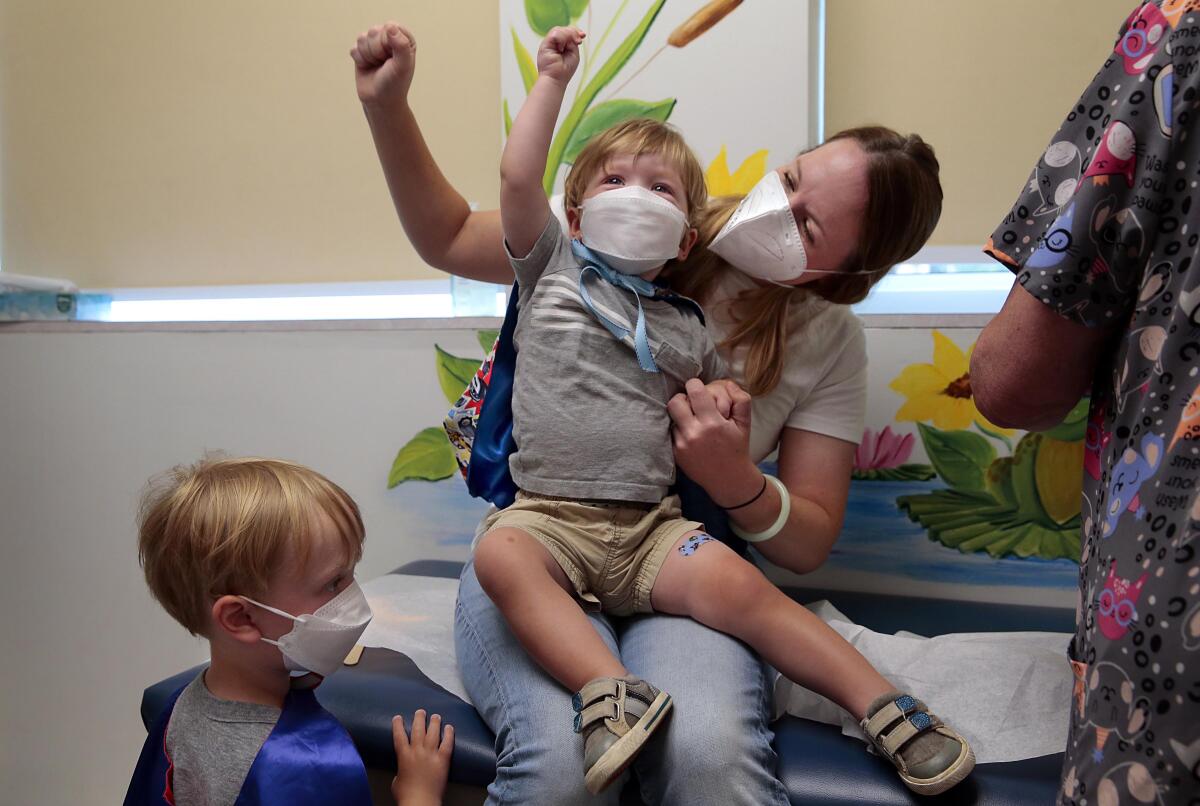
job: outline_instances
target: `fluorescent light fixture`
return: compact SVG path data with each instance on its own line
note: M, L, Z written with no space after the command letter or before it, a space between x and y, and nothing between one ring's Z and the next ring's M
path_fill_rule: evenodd
M453 302L450 294L389 294L373 295L184 299L116 300L112 302L109 321L126 322L266 321L419 318L448 318L453 316Z

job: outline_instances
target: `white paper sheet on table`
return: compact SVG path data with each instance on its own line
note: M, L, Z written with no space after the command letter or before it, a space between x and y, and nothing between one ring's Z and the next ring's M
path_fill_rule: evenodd
M826 601L809 607L849 641L889 680L923 700L935 714L965 737L972 746L979 763L1014 761L1062 752L1066 745L1073 677L1064 651L1070 635L1044 632L962 633L926 638L909 633L884 635L854 624ZM776 686L776 715L785 713L841 726L843 734L866 740L854 718L827 700L781 677Z
M1020 760L1060 752L1065 747L1072 677L1064 652L1069 635L1053 633L961 633L928 639L908 633L884 635L854 624L826 601L809 606L867 657L886 678L924 700L935 713L969 739L980 763ZM387 648L407 655L432 682L470 703L458 672L453 631L458 579L386 574L362 586L375 616L359 642L365 646ZM781 677L776 686L776 715L787 713L842 727L843 733L866 741L854 720L837 706Z
M471 702L462 684L457 667L453 629L458 580L423 576L389 574L369 581L362 586L373 612L372 620L359 642L362 646L387 648L406 655L417 665L418 669L435 683L467 702Z

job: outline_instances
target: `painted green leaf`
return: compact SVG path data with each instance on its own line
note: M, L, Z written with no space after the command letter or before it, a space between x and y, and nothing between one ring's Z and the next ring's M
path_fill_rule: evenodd
M457 357L445 351L439 346L435 345L438 380L446 399L450 404L454 404L460 398L482 363L480 360Z
M507 99L503 99L502 104L502 110L504 126L504 132L506 139L510 132L512 127L512 120L508 104Z
M988 468L996 457L996 450L983 436L967 431L944 431L918 422L919 432L930 461L940 477L954 490L978 492L986 489L985 475Z
M490 353L499 334L499 330L480 330L476 332L478 342L484 351L485 356Z
M866 481L924 481L932 479L936 474L931 466L923 464L906 464L894 468L878 469L871 469L860 471L855 471L852 475L852 479Z
M665 0L654 0L638 23L581 90L577 98L564 118L552 141L542 184L547 194L551 194L566 147L587 110L598 94L612 80L638 49L664 5Z
M1083 440L1086 434L1087 420L1090 409L1090 397L1084 397L1066 416L1062 422L1056 426L1043 432L1047 436L1057 440L1073 442Z
M524 0L525 11L530 27L540 36L544 36L554 27L568 25L570 21L569 12L564 0Z
M1000 431L987 426L982 422L976 420L975 425L984 435L1002 442L1011 453L1013 446L1011 439Z
M1001 457L992 463L985 475L986 490L1001 504L1015 510L1017 506L1017 500L1013 485L1013 457Z
M676 103L676 99L669 98L658 102L652 102L630 99L615 99L603 102L588 110L575 129L563 153L563 161L573 163L578 154L592 137L618 123L637 118L650 118L664 123L668 119Z
M434 481L451 477L457 468L453 449L449 442L443 429L439 427L430 427L421 431L399 450L388 475L388 489L392 488L405 481L412 480L423 480Z
M511 30L514 52L525 91L527 94L536 80L537 76L536 64L529 52L521 42L514 26Z
M1027 433L1019 440L1013 455L1012 474L1012 487L1019 516L1025 521L1039 523L1045 526L1055 526L1054 522L1046 512L1039 494L1036 475L1037 456L1043 438L1041 434Z
M1026 518L1013 508L980 493L964 493L952 490L938 490L933 492L899 497L896 504L912 519L926 528L930 539L965 553L984 552L995 558L1010 555L1048 559L1064 558L1079 561L1079 519L1060 526L1049 527Z
M541 36L545 36L552 27L570 25L579 19L588 4L589 0L525 0L525 8L527 19L531 28Z

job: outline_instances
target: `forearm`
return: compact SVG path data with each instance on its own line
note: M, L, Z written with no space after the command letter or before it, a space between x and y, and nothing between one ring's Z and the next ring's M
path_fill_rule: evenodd
M840 521L819 504L789 491L790 509L786 522L774 537L755 544L756 549L774 563L797 573L806 573L816 569L824 562L840 530ZM745 533L757 533L771 528L781 513L783 504L779 490L771 482L765 485L762 471L751 464L726 475L721 489L708 492L718 504L734 506L751 498L761 489L763 493L751 504L728 511L731 522Z
M543 75L537 79L514 121L501 158L501 186L502 202L506 193L514 190L527 192L535 187L543 196L542 181L555 125L566 89L565 83Z
M393 203L406 235L423 260L435 267L450 273L487 282L507 283L512 281L512 271L504 252L498 217L493 213L473 213L467 202L443 175L428 148L411 108L406 103L385 107L367 104L363 106Z
M544 227L549 208L542 181L553 131L565 90L565 83L541 75L532 88L511 129L501 160L501 216L505 241L514 255L525 256L532 248Z

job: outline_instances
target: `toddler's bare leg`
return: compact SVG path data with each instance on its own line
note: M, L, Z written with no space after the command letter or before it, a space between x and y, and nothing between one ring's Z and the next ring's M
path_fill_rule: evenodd
M872 701L894 688L857 650L824 622L778 589L753 565L719 542L712 540L697 544L690 534L679 540L666 560L652 590L651 601L656 611L686 616L745 641L788 678L836 702L861 721Z
M573 692L581 690L586 683L599 677L621 677L629 674L620 660L612 654L572 596L573 586L550 552L537 540L520 529L501 527L490 531L481 539L474 554L475 570L481 586L501 611L513 632L532 658L553 677Z

